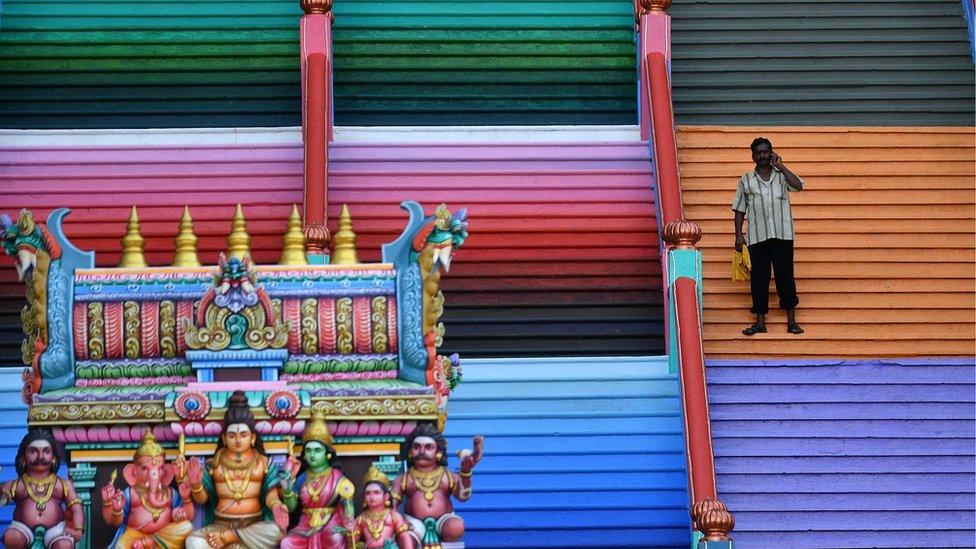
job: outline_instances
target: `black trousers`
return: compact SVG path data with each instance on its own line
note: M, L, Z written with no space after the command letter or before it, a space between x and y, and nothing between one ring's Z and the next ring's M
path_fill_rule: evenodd
M770 239L759 243L748 246L751 262L751 290L753 306L750 310L753 314L767 314L769 307L769 284L771 276L771 269L775 273L776 291L779 298L779 306L783 309L793 309L800 303L797 295L794 274L794 249L792 240Z

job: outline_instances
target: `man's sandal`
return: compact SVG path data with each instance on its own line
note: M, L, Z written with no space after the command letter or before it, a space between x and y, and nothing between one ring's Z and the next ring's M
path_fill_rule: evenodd
M747 336L751 336L760 333L767 333L766 325L755 324L742 330L742 334Z
M797 323L793 323L788 325L787 329L787 333L799 335L804 333L804 331Z

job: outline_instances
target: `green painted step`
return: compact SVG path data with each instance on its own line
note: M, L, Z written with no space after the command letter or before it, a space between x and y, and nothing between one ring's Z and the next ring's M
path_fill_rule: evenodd
M105 0L66 3L49 0L5 0L0 7L0 128L81 128L285 126L300 124L298 21L301 13L297 0L231 1L219 0L128 2ZM456 2L452 1L336 0L334 40L335 122L340 125L633 124L636 120L635 51L631 0Z

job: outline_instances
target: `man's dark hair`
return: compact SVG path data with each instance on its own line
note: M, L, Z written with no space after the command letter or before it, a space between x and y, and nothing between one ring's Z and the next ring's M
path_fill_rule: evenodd
M41 428L31 428L23 438L19 446L15 461L15 468L19 476L25 474L28 470L30 465L27 461L27 448L33 443L37 441L46 441L51 445L53 457L51 468L51 473L56 474L60 466L62 460L57 442L53 434L49 429Z
M772 150L772 144L767 138L763 137L758 137L753 140L750 146L751 150L754 152L758 146L762 144L766 144Z
M244 392L239 390L234 392L228 400L228 404L223 419L223 424L222 435L226 432L229 426L235 424L246 424L249 428L251 432L255 434L255 443L253 447L262 454L266 454L261 437L256 428L256 422L248 404L247 397ZM224 448L223 437L218 437L217 450Z
M409 434L405 442L404 451L404 456L409 466L414 465L409 455L410 449L417 438L424 437L432 438L436 443L438 451L441 455L441 458L436 460L439 465L447 466L447 440L443 435L433 424L427 423L421 423Z

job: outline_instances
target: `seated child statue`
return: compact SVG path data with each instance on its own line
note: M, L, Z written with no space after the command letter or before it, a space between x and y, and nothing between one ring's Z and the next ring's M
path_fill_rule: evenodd
M360 535L366 549L413 549L413 542L410 536L410 526L401 514L392 508L390 489L390 482L387 475L374 467L370 467L364 478L364 511L356 518L356 524Z

